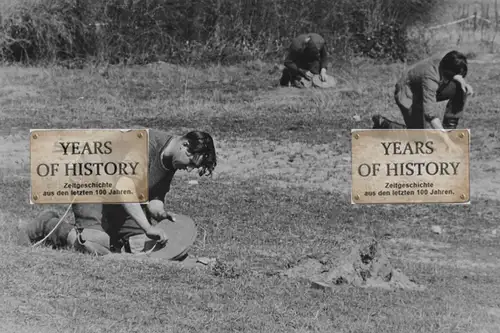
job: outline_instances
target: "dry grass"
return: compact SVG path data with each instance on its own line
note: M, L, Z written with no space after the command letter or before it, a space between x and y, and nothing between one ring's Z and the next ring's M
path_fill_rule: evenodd
M358 207L350 205L350 128L368 128L373 112L400 117L392 100L393 84L403 65L379 65L361 60L332 69L346 89L335 93L322 91L311 92L277 88L278 66L255 61L238 67L187 68L165 64L129 68L112 65L104 78L95 67L83 69L3 67L0 79L0 100L4 159L0 167L2 190L0 194L0 228L1 276L0 328L1 332L106 332L112 330L118 332L358 332L495 332L500 324L498 294L499 275L497 221L500 180L496 171L500 157L497 140L500 132L495 120L498 115L498 65L471 64L470 81L477 91L462 125L472 130L472 204L468 207L431 205ZM28 128L121 127L131 126L161 128L178 133L195 128L209 131L214 135L221 162L212 179L201 178L198 186L187 186L187 181L197 176L181 172L173 182L168 204L173 210L193 216L201 231L192 253L197 256L217 257L226 264L226 274L216 276L209 270L186 270L163 263L113 260L42 248L30 249L15 246L16 226L46 207L28 205L29 177ZM384 243L395 266L428 288L422 292L363 290L343 286L332 293L313 290L304 281L281 278L272 274L306 256L334 255L372 233L392 235ZM446 231L440 235L433 234L429 228L437 223ZM354 113L361 117L360 123L353 119ZM67 207L54 207L62 212Z
M350 129L371 127L370 117L375 111L399 120L399 115L392 96L393 85L404 64L378 65L371 61L354 59L352 63L334 63L332 71L344 89L334 92L278 89L279 65L255 61L232 67L213 66L197 69L161 63L140 67L110 66L105 76L100 74L101 68L87 67L83 69L2 67L0 78L0 114L1 128L0 205L0 332L235 332L378 332L494 333L500 326L498 243L499 172L500 154L498 116L500 70L498 64L471 62L469 80L476 92L460 127L471 128L471 205L351 206L350 201ZM196 256L218 257L225 265L221 276L208 269L188 270L162 262L106 259L44 248L33 249L16 246L17 226L47 207L29 206L29 164L28 133L30 128L120 128L135 126L165 129L179 134L190 129L204 129L214 134L220 162L212 178L199 179L199 186L187 185L197 175L180 172L174 180L168 203L170 209L192 216L201 230L192 252ZM335 256L365 236L391 234L383 243L394 266L428 288L424 291L416 292L339 287L332 292L316 291L301 280L282 278L273 274L307 256ZM429 228L437 223L445 231L439 235L432 233ZM478 51L472 42L462 47ZM63 212L65 205L51 207Z
M368 52L375 57L383 59L397 59L414 56L415 49L405 50L408 43L404 33L409 27L426 21L432 11L441 3L437 0L429 0L417 2L410 0L356 0L354 5L351 1L344 0L333 2L326 0L315 0L314 4L304 0L292 3L283 0L263 1L254 4L224 0L202 0L194 6L191 2L131 1L125 2L116 0L96 1L48 0L20 0L3 2L0 7L3 11L0 26L0 52L3 60L14 61L20 60L33 64L44 62L65 61L70 66L78 66L81 61L109 61L113 63L123 62L141 64L162 60L185 64L198 64L222 62L227 64L242 60L284 57L282 51L295 35L309 31L316 31L322 34L331 47L330 51L345 57ZM377 40L378 50L370 50L373 38ZM320 16L315 8L328 8ZM95 23L102 24L97 29Z
M430 48L435 50L449 48L458 47L471 56L489 53L495 54L500 52L500 40L498 36L498 28L500 24L497 20L500 14L500 2L493 0L472 1L460 0L448 0L443 3L443 8L440 12L435 14L436 18L432 24L425 28L417 28L412 31L416 36L422 36L422 39L426 41ZM447 25L446 24L474 15L476 12L478 18L476 22L472 19L455 24ZM426 29L435 26L444 25L435 29ZM480 18L488 19L492 23L489 23Z

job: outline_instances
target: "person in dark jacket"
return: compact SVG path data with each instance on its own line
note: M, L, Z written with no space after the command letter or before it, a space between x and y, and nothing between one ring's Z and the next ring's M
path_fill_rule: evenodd
M289 47L287 56L284 62L284 68L280 82L280 86L287 86L291 85L302 89L305 85L300 81L303 79L310 81L314 75L319 75L322 81L326 81L327 59L328 56L326 48L326 43L323 37L316 33L310 33L306 34L301 34L293 39Z

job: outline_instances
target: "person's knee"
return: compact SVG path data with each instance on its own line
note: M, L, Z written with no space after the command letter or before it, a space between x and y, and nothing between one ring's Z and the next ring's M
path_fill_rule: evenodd
M75 225L80 228L87 228L91 227L100 226L102 222L102 216L103 216L102 212L103 204L73 204L72 208L75 218Z
M72 230L68 236L68 243L73 245L74 249L80 252L101 255L105 255L111 253L109 246L110 246L110 240L108 235L103 231L95 229L84 229L78 236L76 230Z
M130 250L130 252L134 254L143 252L145 249L148 241L151 241L152 243L156 243L150 239L144 234L139 234L129 237L128 239Z
M101 245L101 244L90 241L86 241L81 243L77 242L74 246L74 249L79 252L98 256L102 256L106 255L111 254L111 253L110 249Z

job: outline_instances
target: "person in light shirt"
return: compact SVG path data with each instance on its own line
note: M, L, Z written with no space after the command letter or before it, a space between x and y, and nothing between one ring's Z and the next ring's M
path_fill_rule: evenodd
M136 238L156 240L160 245L164 245L168 240L168 235L160 228L155 227L151 220L160 221L164 219L175 220L175 216L164 209L165 197L170 190L171 181L178 170L189 170L198 169L199 176L210 176L217 165L216 152L213 139L210 134L200 131L192 131L182 135L173 135L163 131L151 129L149 133L149 155L148 168L149 204L132 203L110 204L97 204L77 203L71 205L75 218L75 227L67 223L62 223L54 230L60 219L56 212L48 210L42 211L24 230L31 243L37 242L49 235L46 244L51 245L55 248L67 247L74 248L83 252L104 255L115 252L123 252L123 248L127 245L130 238ZM119 190L129 189L135 186L135 178L126 176L120 179L114 189Z

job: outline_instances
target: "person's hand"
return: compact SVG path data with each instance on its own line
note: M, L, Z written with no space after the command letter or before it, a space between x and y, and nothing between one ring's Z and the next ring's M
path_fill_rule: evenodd
M162 201L157 199L154 199L149 202L147 206L152 218L157 221L160 221L166 218L167 218L168 215L164 208L164 205Z
M453 80L457 81L458 82L463 86L465 86L466 83L465 80L462 75L455 75L454 77L453 75Z
M320 77L321 81L324 82L326 81L326 70L324 67L322 70L321 68Z
M151 239L157 241L160 245L164 245L168 240L168 237L165 231L161 229L154 226L151 226L146 232L146 236Z
M452 78L459 83L463 91L468 95L472 95L473 93L473 89L470 85L466 83L465 79L460 75L456 75Z
M171 212L166 212L166 216L165 219L169 219L171 221L175 223L176 222L177 222L176 218L176 214Z
M307 80L311 80L312 79L314 75L309 71L306 71L305 73L305 77Z
M473 95L474 92L472 86L470 84L466 84L465 86L465 90L466 94L470 96Z

